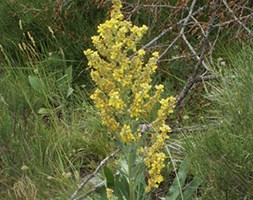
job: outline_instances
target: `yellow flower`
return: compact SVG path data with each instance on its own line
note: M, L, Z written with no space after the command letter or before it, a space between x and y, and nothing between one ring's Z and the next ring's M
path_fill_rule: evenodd
M119 112L123 111L126 106L123 100L121 99L119 91L111 91L109 94L109 102L108 100L109 106L112 106L115 110L115 111Z
M163 181L163 177L161 175L161 171L165 166L164 162L165 158L166 157L164 153L160 152L151 152L153 151L149 152L147 156L144 160L145 164L149 167L148 174L149 172L150 177L148 181L148 185L145 189L146 192L151 192L149 191L153 188L157 188L162 181Z
M139 129L136 131L129 125L138 123L139 119L146 121L153 126L149 131L153 131L154 135L154 139L151 146L146 148L144 154L145 156L144 161L150 176L146 190L148 192L153 188L157 188L163 180L161 173L162 168L164 168L165 154L161 151L164 146L164 142L168 137L167 133L171 132L171 128L165 124L166 117L173 112L175 97L160 98L164 88L162 84L152 87L152 77L157 68L157 63L159 56L159 52L154 52L149 59L145 59L146 53L144 49L137 49L140 41L148 29L145 25L139 27L124 19L120 10L122 6L120 0L112 0L113 6L111 13L111 18L98 26L98 35L91 37L96 50L87 49L84 53L88 60L88 65L90 69L90 74L97 87L91 97L99 111L103 124L107 127L109 131L115 134L125 143L137 142L141 136ZM148 121L150 114L154 111L155 104L160 104L160 108L156 113L156 119L153 121ZM108 196L112 195L112 191L108 190ZM144 150L140 148L140 152Z
M133 134L129 125L124 124L122 130L121 128L120 134L121 138L124 143L128 143L138 140L140 136L140 134L135 134L135 135Z
M108 200L115 200L119 199L115 196L113 194L114 191L112 189L108 188L106 188L106 195Z

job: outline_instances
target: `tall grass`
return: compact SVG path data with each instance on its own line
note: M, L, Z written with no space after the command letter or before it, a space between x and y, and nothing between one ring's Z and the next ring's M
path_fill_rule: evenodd
M76 182L80 182L80 177L85 175L97 165L97 161L101 160L113 147L109 136L99 120L97 112L89 103L87 97L87 91L79 85L75 84L73 80L73 71L72 66L65 62L64 57L56 58L49 55L48 52L39 52L37 46L28 45L30 41L25 41L29 50L25 51L18 48L18 44L15 50L16 56L20 62L17 62L4 47L1 47L1 55L4 59L2 63L0 78L0 180L0 193L1 199L65 199L76 186ZM52 63L59 64L54 66Z
M202 194L205 199L251 199L253 196L253 158L252 154L253 150L253 123L252 118L253 114L252 99L253 70L252 66L253 62L253 50L251 46L235 52L230 50L228 55L230 64L224 72L225 76L221 81L220 86L213 86L213 91L209 97L213 105L210 113L215 116L220 124L219 128L201 132L185 138L185 146L187 154L192 158L193 170L206 182L202 186Z
M49 53L55 58L59 60L64 54L65 61L67 65L72 65L73 69L74 81L85 84L89 81L85 75L88 72L83 69L84 62L83 49L87 48L90 44L90 36L94 34L96 27L106 16L107 10L107 6L102 8L97 6L99 4L91 0L80 2L71 1L67 2L58 0L56 1L42 1L38 0L32 1L23 0L19 1L0 0L0 26L2 27L0 31L0 43L12 58L15 62L20 62L20 56L16 54L15 50L18 43L29 41L28 31L30 31L36 42L43 45L42 46L38 45L38 53L45 54ZM52 37L52 33L49 30L49 26L54 33L55 38ZM23 56L22 61L27 62L28 58ZM59 62L50 64L59 66ZM20 22L22 22L22 31L20 28Z

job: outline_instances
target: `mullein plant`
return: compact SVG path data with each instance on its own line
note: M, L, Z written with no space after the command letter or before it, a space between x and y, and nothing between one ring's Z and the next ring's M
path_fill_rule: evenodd
M165 166L165 161L166 157L163 150L166 140L171 129L165 122L169 114L173 113L175 98L171 96L164 98L160 97L164 90L163 84L152 86L152 75L156 72L159 55L158 52L153 52L151 57L145 62L145 50L141 49L137 50L137 46L148 29L145 25L139 27L126 20L120 10L122 6L120 0L112 0L113 5L110 18L98 26L98 35L92 37L92 42L96 50L87 49L84 52L88 60L88 65L91 71L92 80L96 83L97 87L91 97L99 111L103 123L108 129L111 134L121 142L127 148L137 147L134 150L139 152L139 155L143 156L143 161L146 167L148 175L147 185L145 191L148 193L153 189L158 187L163 180L163 176L161 175L161 171ZM130 194L130 199L134 199L133 195L134 185L134 178L131 174L133 164L131 161L131 156L128 156L128 163L129 175L128 179ZM144 121L149 127L148 131L153 137L147 142L143 142L145 139L141 125ZM150 121L150 116L156 110L154 119ZM147 144L142 147L136 144ZM159 109L154 109L157 105ZM128 150L129 155L132 151Z

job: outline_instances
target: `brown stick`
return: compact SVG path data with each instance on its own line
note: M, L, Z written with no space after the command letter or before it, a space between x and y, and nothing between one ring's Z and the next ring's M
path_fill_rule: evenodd
M86 177L84 178L83 182L79 185L77 190L71 195L70 200L76 200L75 198L77 195L83 188L88 182L91 179L96 176L96 175L103 166L112 158L121 150L118 148L107 157L101 161L99 165L95 170L95 171Z
M205 37L204 43L202 49L201 54L199 57L196 52L191 45L184 34L182 36L187 45L190 50L194 55L198 61L195 67L191 76L188 80L186 84L183 88L178 97L175 103L175 107L179 107L182 102L188 94L190 90L196 82L195 78L196 78L200 67L203 65L208 73L209 70L204 61L204 57L209 46L209 36L215 20L216 14L216 0L214 0L212 6L213 14L212 12L211 20L209 21L207 29L204 37Z
M247 26L238 19L240 18L237 18L233 11L228 5L226 0L222 0L222 1L225 6L229 11L230 13L238 24L239 24L251 35L252 35L252 31L247 27L245 27Z

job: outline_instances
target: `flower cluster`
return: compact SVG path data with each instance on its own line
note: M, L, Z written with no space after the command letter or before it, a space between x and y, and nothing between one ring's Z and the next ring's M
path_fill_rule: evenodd
M141 136L142 135L138 132L135 134L133 134L131 129L129 125L124 124L122 130L121 128L120 134L122 141L126 143L130 143L130 142L138 140Z
M91 96L91 98L100 112L103 124L108 127L109 131L115 134L125 143L137 142L141 136L137 126L143 121L148 121L151 111L156 104L160 102L161 106L157 113L157 119L151 123L153 131L157 133L156 139L153 144L148 150L147 155L144 161L148 169L150 175L150 179L148 183L147 191L157 186L162 181L161 170L164 166L165 155L161 151L164 145L164 141L167 137L167 133L170 132L170 127L165 124L165 120L168 114L173 113L174 98L170 97L165 99L161 99L161 94L164 89L164 85L158 85L152 88L152 76L156 71L159 54L155 51L145 64L144 60L146 52L142 49L137 50L137 46L140 41L147 30L147 26L137 27L130 22L123 19L123 16L120 10L122 6L120 0L112 0L113 6L111 14L111 18L98 26L98 35L92 37L92 41L97 51L94 51L89 49L83 52L87 57L92 79L96 83L97 88Z
M174 103L176 99L172 96L165 99L162 99L158 102L162 105L161 106L157 113L157 118L152 124L153 127L158 134L156 136L154 144L147 150L146 155L144 162L148 168L148 172L150 177L151 177L148 181L148 185L146 188L146 192L148 192L153 188L157 188L162 181L163 181L163 177L161 175L161 170L165 167L164 162L165 158L165 154L161 151L164 146L164 141L169 138L167 134L171 132L171 128L167 125L166 126L165 121L166 119L169 114L173 113Z
M153 152L157 150L155 148L151 148L153 149L150 149L148 155L144 160L144 161L146 165L149 169L148 171L149 175L151 178L148 179L148 185L145 189L146 192L151 192L149 191L153 188L157 188L162 181L163 181L163 177L161 175L161 168L162 170L165 166L164 161L166 156L165 155L163 152L155 153ZM160 146L164 144L160 143L160 145L157 141L156 147L158 143ZM161 136L159 140L163 138Z

